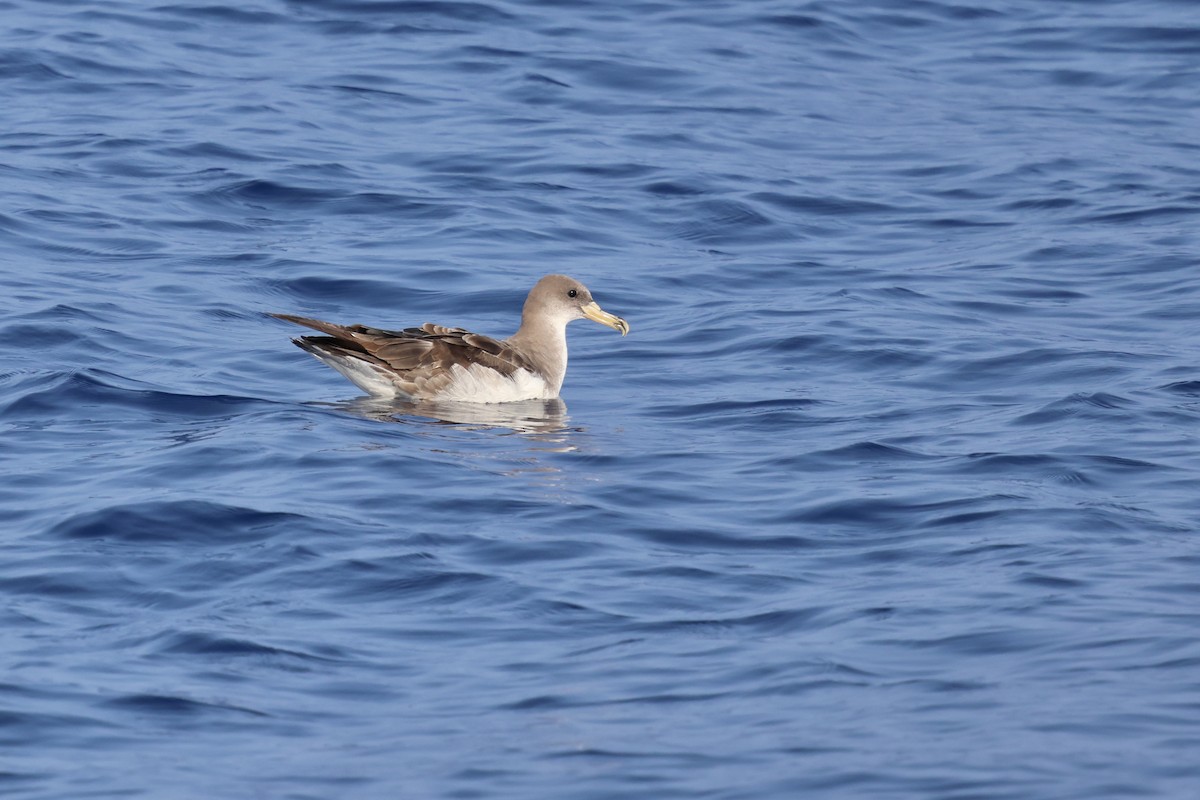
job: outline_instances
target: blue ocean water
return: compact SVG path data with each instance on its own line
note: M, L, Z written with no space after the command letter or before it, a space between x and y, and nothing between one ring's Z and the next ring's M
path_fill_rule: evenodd
M1200 20L1191 0L916 2L257 0L247 3L0 1L0 332L0 795L23 800L94 798L1195 798L1200 789ZM277 311L395 328L430 321L508 336L530 284L551 271L574 275L633 326L630 336L576 322L563 402L484 407L381 406L288 343L297 330L265 316Z

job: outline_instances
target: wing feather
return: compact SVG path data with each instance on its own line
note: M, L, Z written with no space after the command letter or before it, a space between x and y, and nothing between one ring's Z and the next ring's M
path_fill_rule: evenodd
M534 366L520 353L503 341L462 329L427 323L418 328L387 330L360 325L344 326L304 317L275 313L277 318L317 330L326 336L305 336L295 340L296 344L324 360L324 353L341 360L355 360L390 382L401 392L414 398L433 397L448 388L458 376L455 367L465 370L482 367L511 378L520 370L536 373Z

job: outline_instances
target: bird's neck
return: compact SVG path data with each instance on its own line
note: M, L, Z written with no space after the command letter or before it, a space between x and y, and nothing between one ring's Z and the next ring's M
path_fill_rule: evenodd
M530 317L523 315L521 326L515 334L508 339L509 343L518 349L530 359L556 395L561 388L566 372L568 356L566 338L566 325L562 321Z

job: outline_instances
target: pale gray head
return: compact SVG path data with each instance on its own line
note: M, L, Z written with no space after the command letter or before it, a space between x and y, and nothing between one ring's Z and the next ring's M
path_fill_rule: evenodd
M625 320L601 309L593 299L589 290L580 282L564 275L548 275L539 280L528 295L523 311L523 324L539 318L555 324L565 325L576 319L587 318L618 330L625 336L630 328Z

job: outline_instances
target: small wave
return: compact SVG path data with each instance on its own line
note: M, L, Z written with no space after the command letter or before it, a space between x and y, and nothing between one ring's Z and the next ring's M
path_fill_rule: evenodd
M1158 387L1160 390L1191 397L1200 397L1200 380L1189 380L1170 383Z
M752 240L758 242L794 238L797 234L780 225L774 220L746 203L730 200L701 200L689 212L687 220L673 226L671 232L673 237L689 241L713 244Z
M1089 214L1076 221L1080 223L1127 223L1134 224L1162 218L1186 220L1200 213L1200 205L1177 205L1168 204L1154 207L1127 208L1119 210L1101 211Z
M231 712L259 717L270 716L265 712L247 707L221 703L204 702L178 695L156 694L143 694L124 694L104 701L103 705L112 709L146 715L170 717L191 716L216 713Z
M939 460L939 456L927 454L914 450L872 441L865 441L832 449L807 453L795 459L802 459L809 468L821 468L820 465L843 464L860 465L870 463L898 463L933 460ZM794 459L791 465L796 466Z
M500 577L480 572L458 571L405 565L405 569L381 571L373 569L361 571L350 581L330 590L334 596L359 603L380 602L395 604L420 604L435 603L445 605L464 603L476 604L484 597L489 598L487 605L517 598L508 596L513 586Z
M783 609L728 617L681 617L637 624L631 628L647 636L679 634L696 635L735 635L770 636L792 635L827 628L845 621L845 615L825 606Z
M636 527L629 530L630 534L640 539L676 549L702 552L721 551L738 552L742 551L795 552L816 546L814 540L795 534L732 532L724 532L692 526L676 527Z
M87 370L75 372L46 372L27 377L21 390L9 390L17 395L0 413L7 420L59 417L64 414L75 415L79 409L108 409L107 414L118 408L153 412L157 416L168 415L191 418L200 417L227 417L250 408L258 407L268 401L228 395L200 395L163 391L98 370Z
M265 511L201 500L177 500L173 501L153 501L119 504L88 512L75 514L51 527L48 535L70 539L103 540L136 543L218 543L260 541L283 532L304 516L288 512Z
M1101 418L1112 415L1105 412L1122 412L1126 415L1136 404L1126 398L1102 392L1095 393L1076 393L1045 405L1038 410L1021 415L1014 420L1015 424L1028 425L1039 425L1056 422L1069 417L1078 416L1086 418Z
M160 653L223 657L247 657L257 659L265 658L286 661L309 662L333 662L345 659L345 654L335 648L324 646L319 653L302 652L297 650L264 644L246 639L217 635L206 632L173 632L142 643L144 647L149 647Z
M338 17L347 16L383 17L389 20L403 20L410 23L434 19L493 24L506 23L520 18L516 15L489 4L474 2L460 2L451 0L289 0L289 5L299 9L318 9Z
M810 214L817 214L839 216L891 213L898 211L894 207L881 203L827 196L813 196L787 195L774 192L760 192L752 195L752 199L759 200L780 208Z
M258 210L287 211L301 211L319 208L330 214L363 215L386 215L392 217L419 219L447 219L457 215L460 209L453 204L385 192L348 191L335 188L288 184L266 179L240 180L191 196L203 202L215 202L221 205L234 205Z

